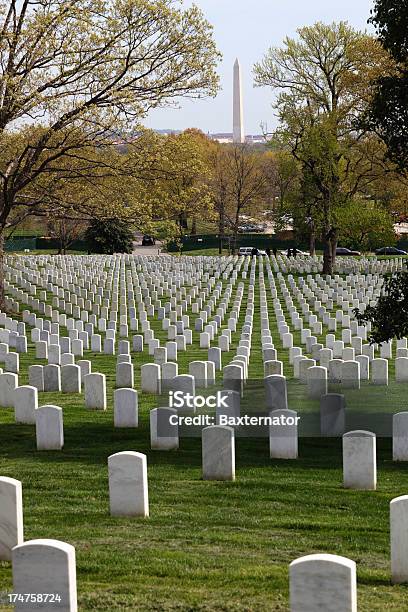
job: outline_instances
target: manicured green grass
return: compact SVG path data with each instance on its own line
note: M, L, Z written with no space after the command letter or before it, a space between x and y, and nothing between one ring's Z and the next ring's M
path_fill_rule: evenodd
M16 237L22 236L27 237L35 237L45 235L47 230L44 228L32 228L27 229L23 227L16 227L11 234L11 238Z
M108 408L106 412L86 411L81 395L41 394L40 403L53 403L64 407L65 446L62 452L36 452L34 427L15 425L12 410L0 409L1 450L0 475L15 477L23 482L25 538L56 538L70 543L76 547L79 610L196 611L288 611L288 564L297 557L315 552L340 554L357 561L359 611L406 610L407 587L390 585L389 560L389 503L392 498L408 492L408 467L391 461L391 440L378 439L379 484L376 493L342 490L341 440L300 438L300 458L296 461L269 460L267 438L236 439L236 483L208 482L201 480L201 440L183 437L179 452L150 451L148 419L149 410L157 404L155 398L139 393L140 423L138 430L114 429L112 403L116 358L89 352L84 356L92 360L93 370L107 374ZM111 518L109 512L107 456L126 449L148 454L150 519ZM349 405L365 404L390 413L406 408L406 386L392 383L388 389L370 388L346 393ZM258 283L255 292L255 310L250 378L263 378L260 332ZM291 380L289 387L289 406L304 414L319 410L317 403L306 399L304 386ZM194 346L178 356L180 373L188 372L188 361L206 358L207 352L197 347L198 334L193 332ZM270 326L286 376L292 375L286 351L282 351L271 304ZM20 385L27 383L27 368L33 361L33 346L21 359ZM2 590L12 591L10 564L0 563ZM247 298L244 294L237 333L229 356L223 355L224 365L233 355L244 319ZM136 388L140 388L140 364L153 360L145 353L131 355L136 367ZM153 323L157 338L166 339L157 321ZM246 395L246 403L256 404L255 396Z
M44 250L46 249L42 250L30 250L28 253L24 251L16 251L10 252L10 254L15 255L26 255L24 256L30 255L28 256L37 255L57 255L58 253L56 249ZM66 255L86 255L87 253L86 251L72 250L68 249L66 253Z
M204 249L183 250L181 254L183 256L219 256L219 248L202 248ZM223 256L229 256L228 249L223 249ZM171 255L178 256L178 253L171 253Z

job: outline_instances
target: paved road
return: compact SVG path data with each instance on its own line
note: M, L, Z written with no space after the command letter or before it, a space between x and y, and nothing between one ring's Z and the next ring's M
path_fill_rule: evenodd
M161 248L161 243L159 242L155 242L157 243L153 246L143 246L142 247L141 242L134 242L133 249L133 254L151 256L160 254Z

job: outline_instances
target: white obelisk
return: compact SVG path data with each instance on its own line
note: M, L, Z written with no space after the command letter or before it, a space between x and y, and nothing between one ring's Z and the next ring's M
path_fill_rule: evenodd
M238 59L237 58L234 64L233 79L233 143L245 143L244 123L243 116L243 97L242 92L241 69Z

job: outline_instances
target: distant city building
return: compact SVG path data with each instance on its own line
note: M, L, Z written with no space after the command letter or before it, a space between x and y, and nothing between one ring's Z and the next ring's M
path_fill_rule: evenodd
M207 134L210 138L222 144L230 144L234 143L234 138L232 133L217 133L213 134ZM245 135L245 143L250 145L261 144L265 144L265 139L263 135Z

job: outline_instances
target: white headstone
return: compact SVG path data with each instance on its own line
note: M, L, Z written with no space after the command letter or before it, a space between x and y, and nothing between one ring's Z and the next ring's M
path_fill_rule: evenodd
M137 391L131 388L121 388L114 391L114 426L120 428L129 428L138 427L138 396Z
M391 579L393 584L408 583L408 557L407 553L408 547L408 495L404 495L393 499L390 503L390 532L391 554Z
M14 406L15 420L17 423L30 424L35 424L36 421L35 410L38 406L38 391L36 387L28 385L17 387L14 392Z
M170 408L164 407L162 408L156 408L150 411L150 437L152 450L175 450L179 448L179 440L177 414L177 410Z
M408 461L408 412L401 412L393 415L393 461Z
M270 457L277 459L297 459L298 455L298 425L297 412L290 410L273 410L268 414L272 421L269 430L269 437Z
M81 370L79 366L74 364L69 364L61 367L61 391L64 393L81 393Z
M320 399L321 396L327 393L328 382L328 378L327 369L321 366L313 366L307 370L307 375L308 397L311 399Z
M18 385L18 375L14 373L2 373L0 376L0 407L5 408L14 407L14 396L15 390Z
M32 365L28 367L29 381L29 385L36 387L39 392L44 390L43 365Z
M141 375L141 386L142 392L152 394L160 394L161 390L161 366L157 364L152 363L148 363L142 365L140 369Z
M371 361L371 383L375 385L381 385L388 386L388 360L383 358L376 358Z
M371 432L360 430L355 430L347 433L343 435L343 483L345 488L365 490L375 490L377 481L376 452L376 436Z
M266 408L269 410L286 410L288 407L287 390L286 377L279 375L272 375L264 378L266 397Z
M0 560L6 561L10 561L12 557L12 549L23 542L23 513L22 490L22 485L20 481L9 477L0 477Z
M55 364L51 364L43 366L44 387L44 391L48 392L55 391L53 392L61 391L61 381L60 366Z
M52 405L45 405L37 408L35 412L36 414L36 430L37 450L62 450L64 443L63 420L63 413L62 408Z
M102 410L106 410L107 406L106 389L106 378L104 374L100 373L92 373L85 376L83 380L84 380L85 407L89 409Z
M202 430L202 453L203 475L203 480L235 480L235 442L234 429L230 427L218 425L206 427Z
M147 473L147 460L146 455L137 452L129 451L125 451L108 456L109 482L110 512L112 516L140 516L145 517L149 516L148 488Z
M320 404L320 428L322 436L336 437L343 436L345 431L346 407L345 398L342 394L329 393L321 397Z
M27 612L28 610L24 597L25 593L42 594L46 593L57 594L61 599L60 603L50 598L45 602L30 603L29 610L47 610L51 612L58 610L62 612L77 612L76 572L75 553L74 547L69 544L60 541L49 539L38 539L25 542L15 547L12 552L13 580L13 592L22 595L22 601L17 598L15 606L15 610L19 612Z
M356 565L354 561L340 556L328 554L314 554L299 558L292 562L289 569L290 583L290 612L357 612L357 590Z

